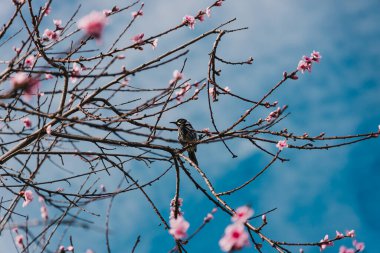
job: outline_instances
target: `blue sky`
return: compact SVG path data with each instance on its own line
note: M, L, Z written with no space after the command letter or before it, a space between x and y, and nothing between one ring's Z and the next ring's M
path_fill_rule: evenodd
M376 131L380 122L379 105L380 83L379 79L380 59L380 4L377 0L359 1L322 1L270 0L244 1L230 0L212 14L212 18L201 24L197 24L195 30L183 29L160 42L156 52L128 55L124 65L134 66L231 18L238 17L232 27L250 27L247 31L240 32L224 39L220 49L221 54L228 59L235 60L246 59L251 55L255 60L252 66L240 67L223 67L223 83L235 91L256 100L281 79L282 72L294 70L300 58L314 50L320 51L323 57L320 64L315 64L312 73L306 73L297 81L288 82L271 97L273 101L278 100L280 105L288 104L291 114L279 126L300 134L307 132L312 136L324 131L328 135L345 135ZM264 231L273 239L297 242L318 241L327 233L332 237L336 230L356 229L359 240L366 242L366 252L377 252L380 223L377 216L380 211L380 200L378 179L380 174L379 140L372 140L328 151L307 151L285 150L284 154L291 162L277 163L257 181L233 197L226 198L233 207L250 203L258 213L274 208L279 208L268 216L269 224ZM143 235L137 252L167 252L173 245L173 240L159 224L159 220L139 193L132 193L116 198L111 214L111 243L113 252L129 252L137 235ZM222 145L202 146L198 148L198 159L218 189L225 190L240 184L253 175L270 161L269 157L255 149L247 143L231 143L232 147L239 157L233 160ZM144 15L131 30L129 38L140 31L150 35L166 29L180 20L186 14L195 14L198 10L207 6L211 1L158 0L152 1L147 0ZM230 220L223 212L217 212L213 221L186 247L189 252L220 252L218 242ZM190 233L213 207L185 178L182 183L185 216L191 223ZM82 2L81 17L92 10L110 9L114 4L121 6L132 1L94 1L70 1L54 3L50 19L61 18L65 21L74 6ZM207 55L213 43L212 39L207 39L192 48L184 74L194 80L203 78L207 72ZM197 129L211 127L204 96L196 106L192 104L170 113L164 124L177 118L179 114L184 114ZM148 191L164 215L168 216L168 204L174 193L174 173L170 174ZM73 229L68 232L75 238L81 238L76 243L77 252L84 252L89 246L97 252L105 252L104 233ZM178 61L158 71L153 71L133 78L132 83L142 86L171 78L171 70L180 68L182 62ZM229 100L222 100L216 106L218 124L224 126L247 108L240 104L231 104ZM153 167L147 170L137 163L130 165L133 174L144 179L151 178L164 168ZM107 48L107 39L112 37L126 19L120 15L113 19L106 31L103 47ZM104 215L108 202L93 203L92 209ZM103 177L103 181L107 188L114 189L118 179ZM7 249L10 239L4 235L0 238L0 249ZM105 217L90 217L97 225L103 226ZM3 7L2 15L10 15L11 8ZM41 177L59 177L58 171ZM304 252L319 252L319 248L307 248ZM325 252L338 252L337 246ZM266 116L267 112L263 112L257 118ZM38 204L35 204L36 216L38 215ZM350 239L343 242L350 247ZM290 248L296 252L299 248ZM274 151L275 147L267 147Z

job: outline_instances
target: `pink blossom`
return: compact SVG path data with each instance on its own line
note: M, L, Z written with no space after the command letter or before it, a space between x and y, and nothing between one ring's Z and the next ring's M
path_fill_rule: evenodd
M48 127L47 125L46 132L49 136L50 134L51 136L51 125L49 125Z
M106 16L109 16L112 12L112 10L103 10L103 14Z
M344 238L344 235L338 231L336 231L336 238L339 239Z
M267 223L267 218L265 214L263 215L262 216L262 221L265 223Z
M51 11L51 7L49 6L48 8L48 3L45 3L44 7L42 8L42 12L43 11L45 16L48 16L49 15Z
M71 245L67 247L67 251L73 251L74 249L75 248Z
M322 57L319 52L313 50L313 52L311 54L311 59L314 61L319 63L321 58L322 58Z
M14 90L15 89L22 89L28 86L30 80L27 74L22 72L17 72L11 79L11 84Z
M273 120L279 117L281 113L281 108L279 107L274 111L270 112L270 113L266 118L265 120L269 123Z
M178 198L178 205L180 208L183 204L183 199L182 198ZM176 198L173 198L170 203L170 206L175 207L175 204Z
M24 127L29 128L33 125L32 124L31 120L27 117L25 118L23 118L22 121L24 125Z
M24 207L26 206L33 201L33 192L30 190L28 190L23 193L24 201L22 206Z
M91 249L87 249L86 252L87 253L93 253L95 252Z
M125 59L125 55L121 54L120 54L115 57L118 59Z
M98 12L94 11L80 19L78 23L78 28L84 31L88 36L92 36L97 39L99 40L101 37L105 26L107 25L108 21L107 17L101 12Z
M208 8L206 8L205 12L208 17L212 16L211 15L211 10L208 6Z
M153 40L151 44L152 44L152 46L153 50L157 48L158 44L158 39L157 38Z
M198 16L197 14L197 19L201 22L203 22L205 19L205 14L207 14L203 11L199 11Z
M141 10L136 11L138 12L135 11L131 13L131 15L133 18L137 18L139 16L143 16L143 11Z
M143 41L144 33L140 33L142 34L138 34L132 37L131 40L136 43L139 44L141 44Z
M46 79L48 80L53 78L53 75L49 73L46 73L45 76Z
M276 146L280 151L284 149L282 148L287 148L288 146L287 142L286 140L283 140L279 141L276 145Z
M212 213L216 213L218 209L215 207L214 207L211 212Z
M71 76L70 79L72 83L76 83L77 79L77 76L81 75L80 74L81 68L79 64L75 63L74 62L73 67L71 72Z
M351 237L353 237L351 238L355 237L355 230L349 230L351 231L346 231L346 236Z
M46 221L47 219L48 221L48 214L47 207L44 205L42 205L40 209L42 219Z
M229 93L231 90L227 85L223 90L227 93Z
M189 26L190 29L194 29L195 24L196 22L194 17L190 15L186 15L183 17L183 21L182 23L188 26Z
M28 56L25 60L25 65L28 67L32 67L35 61L35 57L32 55Z
M65 247L62 245L61 245L58 250L59 253L64 253L65 251Z
M177 219L173 218L171 218L169 222L170 224L170 228L169 232L176 240L180 240L186 238L187 236L187 231L190 225L189 222L186 221L183 216L178 216Z
M219 245L224 252L228 252L241 249L245 246L249 245L248 237L248 233L245 231L244 226L242 223L235 223L226 227L224 235L219 241Z
M311 68L312 64L311 63L304 60L300 60L297 67L297 70L301 71L303 74L306 70L310 72L311 72Z
M365 244L362 242L357 242L355 239L353 242L353 246L355 247L358 252L364 251L365 247Z
M327 234L325 236L320 242L321 243L320 248L321 251L325 249L325 248L329 246L333 246L333 242L329 242L329 238Z
M57 29L62 29L61 24L62 26L62 20L60 19L53 19L53 22Z
M251 207L244 205L246 206L242 206L236 209L235 213L231 219L233 222L240 223L244 223L253 216L254 212L254 211Z
M183 79L183 75L180 71L176 70L174 70L173 75L173 79L171 79L169 83L172 84L182 79Z
M215 5L216 6L222 6L222 2L224 1L220 0L216 2Z
M57 40L59 39L59 35L58 32L53 31L49 29L45 29L43 36L50 40L58 41Z
M214 99L216 96L216 88L214 87L211 88L210 87L208 91L210 96Z
M208 222L212 220L214 218L212 214L210 213L208 213L204 219L204 222Z
M24 247L23 240L24 239L23 235L18 234L17 236L16 234L15 241L16 245L21 249L25 248Z
M339 253L354 253L356 252L355 249L351 248L346 248L345 246L341 246L339 249Z

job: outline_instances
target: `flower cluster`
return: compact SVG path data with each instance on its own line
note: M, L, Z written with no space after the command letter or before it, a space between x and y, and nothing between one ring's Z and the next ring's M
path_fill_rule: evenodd
M173 236L175 240L181 240L187 237L187 231L190 225L189 222L187 222L183 216L183 211L182 213L180 207L182 206L183 202L182 198L178 198L178 213L176 218L175 215L176 203L175 198L171 200L170 207L170 215L169 220L170 226L169 233Z
M306 56L303 56L303 59L300 60L298 64L297 70L301 71L303 74L306 70L310 72L311 72L312 67L312 63L315 62L319 63L322 57L319 52L315 51L313 51L310 57Z
M249 237L248 233L245 231L244 224L247 220L253 216L254 210L248 206L242 206L237 208L235 213L231 219L233 223L226 227L224 235L219 241L219 245L224 252L229 252L235 250L239 250L248 245L249 245L249 240L248 242Z

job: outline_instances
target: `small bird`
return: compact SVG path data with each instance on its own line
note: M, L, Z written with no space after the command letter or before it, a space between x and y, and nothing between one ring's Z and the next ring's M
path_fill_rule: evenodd
M198 140L197 134L196 132L190 123L190 122L185 119L181 118L174 122L170 122L170 123L176 124L178 128L178 139L182 146L186 146L188 144ZM197 150L196 144L187 148L188 155L191 160L198 166L198 162L195 153Z

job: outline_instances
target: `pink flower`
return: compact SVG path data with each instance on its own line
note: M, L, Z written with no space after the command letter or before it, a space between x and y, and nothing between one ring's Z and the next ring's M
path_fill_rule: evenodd
M212 213L216 213L218 209L215 207L214 207L211 212Z
M153 50L157 48L158 44L158 39L154 39L151 44L152 44L152 46Z
M262 216L262 221L265 223L267 223L267 219L265 214L263 215Z
M353 246L355 247L358 252L364 251L365 247L365 244L362 242L357 242L355 239L353 242Z
M30 128L32 125L32 124L31 120L27 117L22 119L23 123L26 128Z
M212 214L210 213L208 213L204 219L204 222L208 222L212 220L214 218Z
M25 65L28 67L32 67L35 61L35 57L32 55L28 56L25 60Z
M283 150L283 148L287 148L288 146L288 145L286 140L283 140L279 141L276 145L276 146L279 150Z
M47 207L44 205L42 205L40 209L42 219L46 221L47 219L48 221L48 214Z
M62 245L61 245L58 250L59 253L65 253L65 247Z
M211 10L208 6L208 8L206 8L205 12L208 17L212 16L211 15Z
M322 57L319 52L313 50L312 54L311 52L311 57L312 61L318 62L319 64L321 57L322 59Z
M20 5L25 3L25 0L13 0L13 3L17 5Z
M60 19L53 19L53 22L57 29L62 29L61 24L62 26L62 20Z
M136 11L138 12L135 11L131 13L131 15L133 18L137 18L139 16L143 16L143 11L141 10Z
M87 253L93 253L95 252L91 249L87 249L86 252Z
M45 16L48 16L49 15L51 11L51 7L49 7L51 6L47 7L48 3L45 3L44 7L42 8L42 12L43 11Z
M325 236L320 242L321 243L320 248L321 251L325 249L325 248L329 246L333 246L333 242L329 242L329 238L327 234Z
M339 249L339 253L354 253L356 252L355 249L351 248L346 248L345 246L341 246Z
M48 80L53 78L53 75L49 73L46 73L45 76L46 79Z
M16 245L21 249L25 248L24 247L23 240L23 235L18 234L17 236L16 234L15 241Z
M214 87L211 88L210 87L208 91L210 96L214 99L216 98L216 88Z
M141 44L143 41L144 33L140 33L142 34L138 34L132 37L131 40L136 43L139 44Z
M349 230L351 231L346 231L346 236L351 237L353 237L351 238L355 237L355 230Z
M227 85L223 90L227 93L229 93L231 90Z
M178 205L180 208L183 204L183 199L182 198L178 198ZM172 207L175 207L175 198L173 198L170 203L171 208Z
M206 12L205 12L201 10L201 12L200 10L197 16L197 19L201 21L199 22L203 22L205 20L205 16Z
M88 36L92 36L98 40L101 38L104 28L107 25L108 21L107 17L101 12L98 12L94 11L80 19L78 23L78 28L84 31Z
M173 79L170 80L170 84L174 84L173 83L178 81L182 79L183 79L183 74L177 70L176 69L173 73Z
M344 235L338 231L336 231L336 238L339 239L344 238Z
M248 233L245 231L244 226L242 223L235 223L226 227L224 236L220 239L219 244L219 245L224 252L228 252L241 249L245 246L249 245L248 237Z
M24 201L23 205L21 206L25 207L26 206L33 201L33 192L30 190L28 190L23 193Z
M72 83L76 83L77 79L77 76L81 75L80 74L81 68L79 64L75 63L74 62L73 67L71 72L71 76L70 79Z
M173 218L171 218L169 222L170 224L170 228L169 232L176 240L180 240L186 238L187 236L187 231L190 225L189 222L186 221L183 216L178 216L177 219Z
M73 251L74 249L75 248L71 245L67 247L67 251Z
M48 29L45 29L43 36L51 40L53 40L57 41L59 38L58 32L53 31Z
M103 10L103 14L106 16L109 16L112 12L112 10Z
M224 1L220 0L216 2L215 5L216 6L222 6L222 2Z
M265 120L269 123L273 120L279 117L281 113L281 108L279 107L274 111L270 112L270 113L266 118Z
M254 210L248 206L242 206L238 208L237 208L235 213L231 219L233 222L240 223L245 223L248 219L252 217L254 213Z
M312 63L311 65L311 63L304 60L300 60L297 67L297 70L301 71L303 74L306 70L310 72L311 72Z
M189 26L190 29L194 29L195 24L196 22L194 17L190 15L187 15L183 17L183 21L182 23L188 26Z

